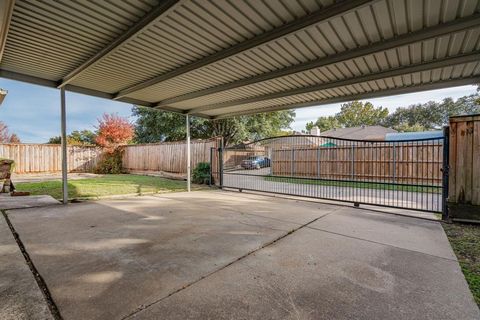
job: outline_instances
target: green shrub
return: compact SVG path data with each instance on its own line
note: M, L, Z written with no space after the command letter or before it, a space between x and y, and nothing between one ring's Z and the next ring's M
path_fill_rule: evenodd
M123 151L119 149L115 149L112 153L105 153L95 169L95 173L102 174L118 174L123 173L122 164L122 155Z
M209 184L210 178L210 164L206 162L200 162L202 163L198 163L196 167L193 171L192 178L193 183L200 184ZM213 177L212 179L212 184L213 182Z

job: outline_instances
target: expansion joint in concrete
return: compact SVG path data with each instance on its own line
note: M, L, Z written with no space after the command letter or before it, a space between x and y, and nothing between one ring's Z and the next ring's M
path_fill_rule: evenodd
M49 309L52 315L55 320L61 320L63 319L52 297L47 285L45 281L38 271L31 259L24 245L21 240L19 235L16 231L7 214L5 210L0 210L14 238L18 246L24 257L25 261L33 275L34 278L43 295Z
M121 319L124 320L128 319L134 316L140 312L170 297L192 286L197 283L230 266L265 248L285 238L303 228L307 227L311 224L331 214L340 209L335 209L312 220L298 226L292 229L286 233L274 239L251 251L250 251L234 260L223 266L197 279L192 282L187 284L163 297L153 302L146 305L142 305L126 316Z

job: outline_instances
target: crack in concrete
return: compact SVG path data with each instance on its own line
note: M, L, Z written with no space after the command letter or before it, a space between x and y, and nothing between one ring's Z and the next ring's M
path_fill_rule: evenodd
M5 210L0 210L20 250L39 288L43 295L52 316L56 320L63 320L59 310L54 301L52 297L47 285L45 281L38 271L30 257L24 245L9 218Z
M121 320L125 320L128 319L142 311L168 298L184 290L209 277L218 272L223 270L236 263L261 250L269 246L274 244L299 230L306 227L311 224L341 209L334 209L304 224L299 225L299 226L276 238L270 241L255 249L250 251L234 260L221 267L216 269L197 279L175 290L167 295L156 300L146 305L142 305L129 314L121 318Z

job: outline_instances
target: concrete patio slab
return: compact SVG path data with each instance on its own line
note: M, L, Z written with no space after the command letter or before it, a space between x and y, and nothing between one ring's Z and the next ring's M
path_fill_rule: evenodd
M410 319L421 314L442 319L474 319L480 316L455 258L451 256L448 242L435 242L444 237L443 230L417 219L399 216L392 220L378 213L378 223L369 211L326 204L218 191L201 191L189 193L178 193L9 211L9 217L48 287L64 319L118 319L139 317L145 319L279 319L287 318L314 319L324 318ZM334 224L336 216L343 230L329 231L315 230ZM408 242L401 236L402 230L408 234L424 234ZM384 228L391 232L379 231L375 239L367 231ZM352 236L350 224L359 224L357 236ZM415 246L415 240L425 244ZM356 215L369 215L362 219ZM323 219L330 224L321 225Z
M0 213L0 319L33 320L53 319L41 291L36 282L3 216Z
M162 196L93 202L52 207L9 211L10 218L31 256L48 285L62 315L66 319L120 319L144 305L150 304L217 270L308 222L336 207L328 206L322 211L317 203L298 210L298 202L285 200L273 205L268 197L246 197L215 192L196 192L171 194ZM273 215L275 211L280 212L278 219L266 218L255 214ZM297 212L287 221L281 220L289 212Z
M19 196L13 197L8 194L0 194L0 210L22 209L27 208L39 207L51 205L56 205L61 203L49 195L27 196Z
M480 315L456 261L414 252L310 229L304 228L197 283L177 294L173 295L134 315L128 319L154 319L161 315L162 319L331 319L478 319Z

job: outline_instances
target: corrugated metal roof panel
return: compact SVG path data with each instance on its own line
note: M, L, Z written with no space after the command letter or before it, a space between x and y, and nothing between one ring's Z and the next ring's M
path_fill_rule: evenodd
M316 69L298 73L283 77L233 89L226 92L221 92L169 105L184 109L193 108L204 105L213 104L221 102L261 95L267 93L277 92L295 88L306 87L331 81L337 81L343 79L365 75L372 72L377 72L408 65L419 62L433 60L432 56L429 60L417 47L424 47L428 42L439 43L434 40L430 40L415 44L405 46L407 55L412 58L407 61L399 61L399 49L391 50L384 53L369 55L365 57L358 58ZM461 53L473 52L473 50L468 50L467 47L471 47L470 42L478 41L480 33L480 28L476 28L474 33L478 35L473 41L467 41L466 32L463 32L464 46ZM443 57L449 56L447 53L443 54L439 54L443 48L446 52L446 48L435 45L429 49ZM437 75L434 80L440 80L438 70ZM472 65L469 65L467 70L471 69ZM463 74L461 76L465 77L467 75Z
M48 1L16 0L9 32L1 65L2 69L33 75L52 80L58 80L86 59L94 54L128 28L152 8L142 1L135 5L125 1L119 1L115 3L104 2L100 4L85 2L77 3L65 0L59 1ZM14 63L21 59L21 63Z
M326 53L333 54L353 49L379 39L386 39L417 30L424 25L449 21L455 18L431 7L427 0L414 2L423 4L412 5L410 1L400 1L374 1L370 6L366 6L340 17L333 18L326 22L322 22L299 32L223 60L219 63L190 72L129 95L135 98L142 98L152 103L190 92L220 85L226 81L229 82L254 76L262 73L262 68L255 67L241 72L236 71L236 67L243 65L253 65L260 64L274 69L283 68L313 59L323 58ZM363 73L372 72L391 67L413 63L424 60L430 55L432 59L453 55L471 50L479 40L478 27L475 32L460 32L453 36L442 37L436 42L432 41L393 50L388 53L380 53L368 56L363 62L357 61L357 68ZM468 4L458 1L449 3L449 8L456 8L457 17L473 14L475 8L470 0ZM306 50L304 46L295 47L290 44L301 39L305 39L306 35L314 35L309 38L315 45ZM336 80L333 74L340 75L350 72L346 67L340 70L327 71L330 82ZM404 12L413 8L421 7L424 14L412 13L407 19ZM221 79L215 75L228 74L228 79ZM364 21L370 21L376 20L376 24L368 23L363 27ZM353 25L362 25L362 27L353 29ZM179 85L188 82L189 86ZM206 80L204 74L210 75ZM431 46L429 50L423 46ZM386 16L385 11L391 14Z
M15 7L0 69L58 82L68 80L69 85L96 90L110 97L126 97L180 111L201 108L202 112L213 116L262 108L285 107L382 92L439 82L478 76L480 67L477 61L456 62L451 65L382 77L381 72L480 51L480 0L355 0L349 1L327 0L242 0L236 1L214 0L170 0L158 17L148 17L164 3L155 0L103 2L89 2L17 0ZM334 59L350 52L364 52L315 67L305 68L301 66L324 59ZM475 14L462 28L453 29L449 23ZM260 77L300 68L304 68L260 81L252 81ZM300 95L293 91L331 83L319 91L303 90ZM371 81L349 81L372 75ZM427 36L443 27L445 32ZM131 35L116 44L130 30ZM391 47L380 44L399 42ZM380 49L367 51L373 45ZM194 98L182 99L192 93ZM406 38L410 43L397 40ZM419 34L422 40L414 41ZM215 89L225 87L224 92Z
M203 58L264 33L274 28L304 16L311 12L298 5L287 5L288 1L262 1L228 1L185 1L177 5L162 19L158 23L147 29L137 38L122 47L123 53L115 52L110 55L81 75L73 84L88 87L96 84L95 70L104 68L110 70L110 76L121 81L113 83L108 91L113 93L131 85L147 80L157 75L166 73L182 66ZM125 78L122 73L122 66L118 64L117 60L126 60L128 56L129 61L140 67L145 66L148 71L129 68L130 76ZM131 56L131 51L139 51L143 47L155 49L155 55ZM314 0L305 1L309 10L318 10L323 4ZM223 73L231 77L225 81L235 80L231 70ZM334 1L324 1L324 5L330 5ZM257 69L253 68L248 74Z

